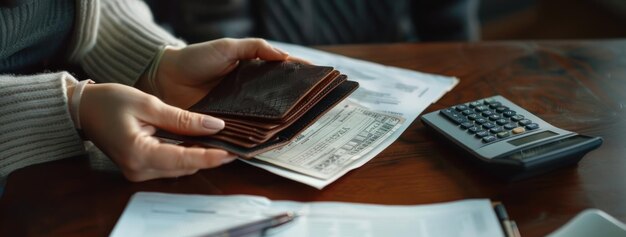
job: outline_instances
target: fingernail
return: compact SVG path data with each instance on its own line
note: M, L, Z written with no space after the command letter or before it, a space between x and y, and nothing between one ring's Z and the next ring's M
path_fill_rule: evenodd
M289 53L282 50L278 48L274 47L273 48L274 50L279 53L285 56L288 56L289 54Z
M202 121L202 125L206 128L212 130L221 130L224 128L225 124L223 120L219 119L209 116L205 116Z
M230 156L226 158L223 159L222 164L226 164L231 162L237 159L237 156L233 155L231 156Z

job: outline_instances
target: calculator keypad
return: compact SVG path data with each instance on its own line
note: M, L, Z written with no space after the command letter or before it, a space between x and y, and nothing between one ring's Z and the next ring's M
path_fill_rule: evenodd
M492 99L486 99L457 105L452 107L441 110L439 113L457 125L459 129L464 130L473 135L476 139L480 139L484 143L489 143L514 136L522 134L528 131L539 129L539 125L519 114L515 111L506 106L502 105L502 103Z

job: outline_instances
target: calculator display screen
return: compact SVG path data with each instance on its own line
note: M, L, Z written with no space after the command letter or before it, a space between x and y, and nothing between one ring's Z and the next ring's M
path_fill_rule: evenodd
M549 137L556 135L558 134L550 131L545 131L543 132L537 133L532 135L509 141L507 142L513 145L518 146L531 142Z

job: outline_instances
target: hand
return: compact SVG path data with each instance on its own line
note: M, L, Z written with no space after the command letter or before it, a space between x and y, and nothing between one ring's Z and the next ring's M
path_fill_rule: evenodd
M273 47L264 40L252 38L244 39L233 39L226 38L190 45L181 49L167 49L163 56L155 79L159 94L164 102L182 108L188 108L202 98L218 83L220 79L235 68L240 60L257 58L270 61L275 60L293 60L308 63L304 60L291 57L285 52ZM142 77L136 86L143 91L154 94L146 85L146 78Z
M152 136L158 127L175 133L189 135L208 135L216 133L224 128L224 121L208 116L190 112L165 104L157 98L132 87L116 84L92 84L86 86L82 97L79 111L81 125L87 137L113 160L121 169L126 178L132 181L141 181L164 177L175 177L192 174L201 169L215 167L234 160L235 156L223 150L192 147L184 147L172 144L162 143L156 138Z

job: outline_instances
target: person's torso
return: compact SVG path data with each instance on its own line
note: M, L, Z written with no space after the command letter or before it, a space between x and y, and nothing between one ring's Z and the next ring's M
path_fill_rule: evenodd
M64 57L65 49L68 45L74 23L76 8L74 0L12 0L16 2L10 7L0 7L0 73L30 73L46 70L51 65L58 64Z

